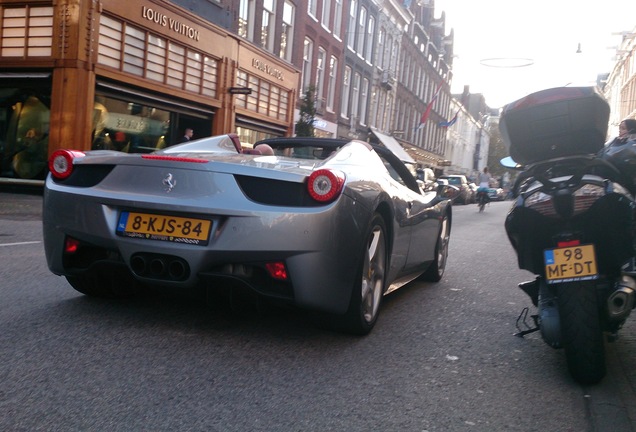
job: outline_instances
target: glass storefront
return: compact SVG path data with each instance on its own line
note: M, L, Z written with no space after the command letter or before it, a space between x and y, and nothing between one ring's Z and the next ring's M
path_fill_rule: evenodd
M237 125L236 129L236 133L239 137L242 144L246 144L248 147L259 141L259 140L281 136L280 134L276 134L253 129Z
M14 79L0 80L0 176L24 179L44 179L46 172L48 153L48 142L50 118L51 86L49 79Z
M93 132L91 150L115 150L130 153L146 153L165 148L171 142L169 134L171 121L171 112L157 108L98 95L96 98L93 110Z

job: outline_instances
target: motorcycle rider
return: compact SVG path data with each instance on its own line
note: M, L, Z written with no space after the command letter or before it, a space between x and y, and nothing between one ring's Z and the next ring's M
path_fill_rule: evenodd
M477 194L483 193L487 202L491 201L488 195L488 190L490 187L490 182L491 178L488 167L484 167L482 172L478 175L477 181L478 185Z

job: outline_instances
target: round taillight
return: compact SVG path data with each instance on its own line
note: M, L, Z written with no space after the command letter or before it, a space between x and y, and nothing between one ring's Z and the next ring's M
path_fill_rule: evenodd
M321 202L329 202L335 200L341 192L345 181L345 177L344 173L337 171L325 169L321 169L312 173L309 177L307 185L310 196L315 200Z
M49 170L53 177L61 180L69 177L73 170L73 159L84 156L84 152L62 149L60 150L56 150L51 156L49 160Z

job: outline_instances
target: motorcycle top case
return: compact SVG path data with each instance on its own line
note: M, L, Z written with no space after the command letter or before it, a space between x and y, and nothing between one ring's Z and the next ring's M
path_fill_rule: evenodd
M606 139L610 110L609 105L596 87L559 87L536 92L509 104L503 108L499 126L504 144L513 160L520 164L525 165L557 157L596 153L603 148Z

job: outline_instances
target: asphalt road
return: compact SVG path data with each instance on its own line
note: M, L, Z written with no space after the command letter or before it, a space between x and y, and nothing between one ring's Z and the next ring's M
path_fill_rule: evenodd
M475 205L456 206L447 274L439 284L414 282L386 297L378 324L370 336L358 338L323 330L300 311L272 310L263 315L233 312L223 304L209 306L195 298L167 293L131 301L108 301L86 298L47 270L41 240L41 196L0 192L0 414L0 431L557 431L636 431L636 397L635 393L636 327L629 320L617 342L608 345L608 377L598 386L582 387L568 377L563 352L547 347L536 333L523 339L514 337L515 321L522 307L531 304L515 285L531 275L517 269L515 257L504 235L503 220L511 202L493 203L480 215Z

